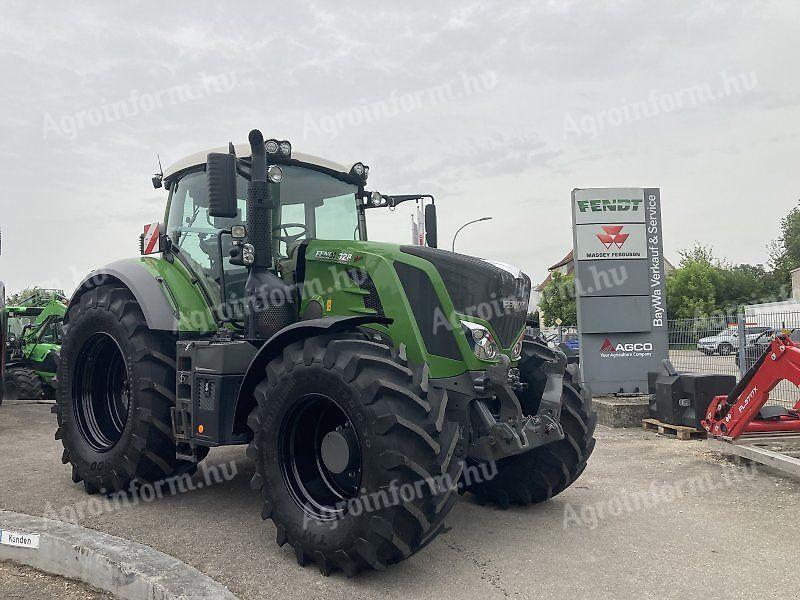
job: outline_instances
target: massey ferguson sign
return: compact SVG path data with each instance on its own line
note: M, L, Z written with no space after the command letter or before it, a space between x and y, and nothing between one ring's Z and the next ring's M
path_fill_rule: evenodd
M661 227L660 190L652 188L597 188L573 190L572 200L577 312L581 352L581 367L585 380L596 394L623 392L646 393L648 371L662 370L661 361L667 357L667 340L664 283L665 279Z
M596 224L576 225L577 249L577 260L583 260L645 259L647 255L647 243L646 228L644 224L633 224L612 223L608 224Z

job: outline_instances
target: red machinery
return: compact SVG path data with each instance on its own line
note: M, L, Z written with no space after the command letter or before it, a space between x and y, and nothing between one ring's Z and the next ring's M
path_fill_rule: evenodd
M701 423L711 436L734 440L744 433L768 433L789 432L800 433L800 400L790 409L765 405L769 398L770 391L782 380L791 381L796 387L800 386L800 347L786 335L779 335L771 343L767 350L750 369L727 396L718 396L711 402Z

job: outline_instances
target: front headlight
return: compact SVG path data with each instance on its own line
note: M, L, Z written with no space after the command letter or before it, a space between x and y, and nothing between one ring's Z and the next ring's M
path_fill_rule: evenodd
M519 360L522 355L523 343L525 335L525 331L524 328L518 339L514 345L512 349L512 360Z
M461 321L465 334L477 358L488 361L495 360L498 356L500 352L498 346L489 330L478 324L467 321Z

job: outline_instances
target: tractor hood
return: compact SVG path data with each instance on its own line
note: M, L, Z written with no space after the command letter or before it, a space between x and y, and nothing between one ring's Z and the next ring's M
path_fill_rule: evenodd
M400 246L401 252L421 258L433 264L440 275L456 311L462 314L487 319L504 349L512 345L523 328L528 311L531 287L530 278L520 270L512 266L439 249L420 246Z

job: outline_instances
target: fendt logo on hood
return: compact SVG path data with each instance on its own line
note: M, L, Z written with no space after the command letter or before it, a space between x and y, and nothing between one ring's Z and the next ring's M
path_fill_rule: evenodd
M624 226L622 225L603 225L602 228L604 233L598 233L595 235L607 250L613 245L620 249L621 249L630 235L627 233L622 233Z
M599 350L601 357L622 357L626 356L647 357L652 355L653 347L652 343L648 342L614 343L606 337Z

